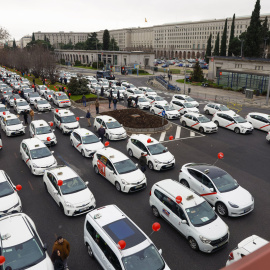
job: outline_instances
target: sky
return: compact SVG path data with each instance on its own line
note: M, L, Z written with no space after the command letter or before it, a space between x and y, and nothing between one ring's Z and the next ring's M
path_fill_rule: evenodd
M190 1L172 0L167 1L161 0L105 0L101 1L87 0L14 0L6 1L2 0L1 7L0 26L9 31L11 38L18 40L24 36L38 31L45 32L73 31L74 32L92 32L107 29L107 30L135 27L145 27L162 24L189 21L196 21L212 19L222 19L228 17L232 17L234 13L238 16L250 16L254 8L256 0L188 0ZM261 0L261 14L269 14L270 19L270 0Z

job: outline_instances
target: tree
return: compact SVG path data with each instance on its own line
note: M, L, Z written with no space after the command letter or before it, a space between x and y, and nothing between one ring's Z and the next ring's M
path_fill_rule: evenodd
M109 48L109 50L118 51L119 51L119 47L115 39L114 38L113 36L110 41Z
M235 15L234 13L231 27L230 38L228 52L228 56L232 56L232 43L234 39L235 21Z
M212 38L212 34L210 34L209 38L208 38L206 51L205 58L207 63L209 63L209 59L210 58L207 58L211 56L212 44L211 46Z
M204 79L203 72L200 66L199 61L197 61L195 65L194 69L191 75L191 81L198 82L202 82Z
M13 43L13 49L16 49L17 47L15 40L14 38Z
M260 0L257 0L251 17L250 24L247 30L246 39L244 45L244 55L247 57L259 57L261 56L260 47L261 41L260 36L261 32L260 11Z
M80 79L74 78L72 77L69 84L67 85L70 93L73 95L77 95L88 94L90 93L90 91L87 85L88 85L88 80L84 79Z
M220 52L220 56L226 56L226 50L227 34L227 20L226 18L223 32L221 43Z
M85 50L86 46L85 42L79 42L75 44L74 49L79 50Z
M213 54L215 56L219 56L219 48L220 38L219 33L218 31L217 37L215 42L215 46Z
M103 35L103 50L109 50L110 40L110 35L108 30L106 29L105 28Z
M48 40L47 39L45 34L44 37L44 41Z
M0 40L4 40L8 39L10 35L8 31L5 29L1 27L0 28Z
M28 49L32 48L34 46L38 45L42 45L45 49L53 51L51 50L54 50L51 44L50 43L50 42L42 40L35 40L37 41L32 41L27 44L26 47Z
M231 53L235 56L240 56L241 54L241 40L240 40L236 37L234 37L230 42L230 49Z
M88 37L88 38L85 43L86 43L86 50L94 50L101 49L102 47L102 46L97 38L97 34L98 33L95 32L91 33Z
M261 43L261 54L264 59L265 57L265 53L267 41L269 41L268 30L268 19L266 16L261 27L260 35Z
M35 36L33 32L32 34L32 40L34 43L35 40Z

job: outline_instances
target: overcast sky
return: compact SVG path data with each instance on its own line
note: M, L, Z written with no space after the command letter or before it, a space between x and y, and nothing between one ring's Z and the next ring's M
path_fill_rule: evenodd
M232 17L234 12L238 16L251 15L255 4L256 0L190 0L186 1L180 0L171 0L167 1L161 0L105 0L101 1L87 0L47 0L43 1L39 0L2 0L1 5L0 26L6 28L10 33L12 37L18 40L25 35L38 31L47 32L69 31L78 32L90 32L108 29L118 29L130 27L142 27L168 23L191 21L196 21L208 19L220 19L228 17ZM261 0L261 14L270 14L270 0Z

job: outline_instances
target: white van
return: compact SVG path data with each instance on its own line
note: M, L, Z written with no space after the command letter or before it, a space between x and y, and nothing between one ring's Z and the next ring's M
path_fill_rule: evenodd
M121 270L140 270L144 269L151 270L168 270L170 269L160 254L161 254L161 250L158 251L154 244L146 234L128 217L115 205L109 205L93 210L87 214L84 225L84 244L86 245L88 253L90 257L95 257L100 264L104 269ZM120 240L125 241L126 246L121 250L118 245Z

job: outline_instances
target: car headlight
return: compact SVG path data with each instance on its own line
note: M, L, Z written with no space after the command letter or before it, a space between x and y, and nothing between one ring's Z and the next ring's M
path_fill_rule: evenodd
M67 207L74 208L74 206L69 202L65 202L65 204Z
M35 168L40 168L34 163L32 163L32 166Z
M123 179L121 179L122 184L126 185L130 185L131 184L127 182Z
M161 163L163 162L161 162L156 159L154 159L154 162L159 164Z
M228 200L229 205L234 208L239 208L239 206L229 201Z
M206 244L208 244L212 241L200 235L199 237L202 242Z
M19 202L12 207L15 208L19 206Z
M246 129L248 127L240 125L240 128Z

